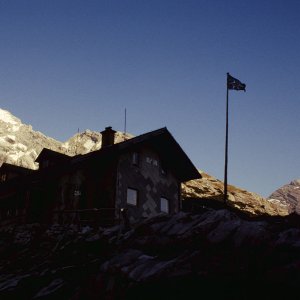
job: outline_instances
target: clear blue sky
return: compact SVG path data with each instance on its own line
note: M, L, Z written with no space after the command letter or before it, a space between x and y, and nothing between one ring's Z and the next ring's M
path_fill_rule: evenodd
M230 91L229 183L236 185L266 196L283 184L300 177L300 83L300 1L294 0L227 1L221 0L194 1L184 0L119 0L101 1L81 0L0 0L0 107L8 110L35 129L62 141L76 133L78 128L100 131L109 124L118 130L123 130L125 106L127 110L127 130L135 135L166 126L171 132L197 167L223 180L224 159L226 80L227 71L247 85L247 92Z

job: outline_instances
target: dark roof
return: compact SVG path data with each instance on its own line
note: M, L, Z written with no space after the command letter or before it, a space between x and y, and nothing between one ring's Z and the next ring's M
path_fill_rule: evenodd
M162 160L165 166L172 170L178 179L183 182L193 179L201 178L200 174L189 158L171 134L166 127L159 129L136 137L123 143L117 144L121 148L130 146L131 144L134 145L141 143L148 145L160 154Z
M34 170L6 163L3 163L0 168L0 172L3 173L7 174L7 176L6 180L0 183L0 191L6 193L10 193L11 190L21 190L21 189L26 187L30 183L30 179L36 172L36 170Z
M24 167L11 164L7 163L3 163L0 168L1 171L9 171L20 174L28 174L33 172L36 170L29 169Z
M61 161L66 161L70 159L71 159L71 157L65 154L60 153L49 149L47 148L43 148L43 149L38 156L35 161L37 162L41 162L41 161L46 159L50 160Z
M143 145L151 147L154 150L159 154L164 164L164 166L173 171L175 176L182 182L184 182L192 179L201 178L201 176L199 172L166 127L165 127L138 136L119 143L104 147L99 150L83 155L77 156L72 159L72 163L77 164L88 160L92 158L105 158L113 156L117 156L122 153L129 151Z

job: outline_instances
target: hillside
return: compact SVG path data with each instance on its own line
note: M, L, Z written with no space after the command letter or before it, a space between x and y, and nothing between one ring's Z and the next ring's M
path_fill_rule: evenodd
M40 132L33 130L31 125L23 124L20 119L17 118L7 111L0 109L0 163L5 162L33 169L37 168L34 162L40 151L44 148L48 148L57 151L63 151L61 143L56 140L46 136Z
M230 185L228 187L228 205L254 216L266 215L277 216L285 216L291 213L290 206L285 202L277 201L266 199L255 193ZM194 199L194 203L198 203L201 204L201 200L208 200L212 201L223 202L223 188L224 190L223 182L201 171L202 179L192 180L184 184L183 185L182 194L183 200Z

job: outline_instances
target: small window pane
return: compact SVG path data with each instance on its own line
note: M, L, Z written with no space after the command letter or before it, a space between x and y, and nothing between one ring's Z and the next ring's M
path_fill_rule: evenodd
M5 182L7 178L7 175L5 174L1 174L1 182Z
M138 191L130 188L128 188L127 191L127 203L133 205L137 206Z
M138 166L139 164L139 153L135 152L133 152L132 157L132 164Z
M169 213L169 201L165 198L162 197L160 200L161 212Z

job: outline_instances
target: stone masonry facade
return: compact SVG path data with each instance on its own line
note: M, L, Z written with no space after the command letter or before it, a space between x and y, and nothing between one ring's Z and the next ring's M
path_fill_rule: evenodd
M166 172L162 169L160 158L155 152L145 148L143 148L122 155L119 160L117 173L116 196L116 208L126 208L131 222L138 220L141 216L145 218L153 216L162 212L161 207L161 198L167 199L168 205L168 213L175 213L179 211L180 207L180 184L170 171ZM137 205L127 204L127 188L137 190ZM133 164L133 157L134 153L138 153L138 164Z

